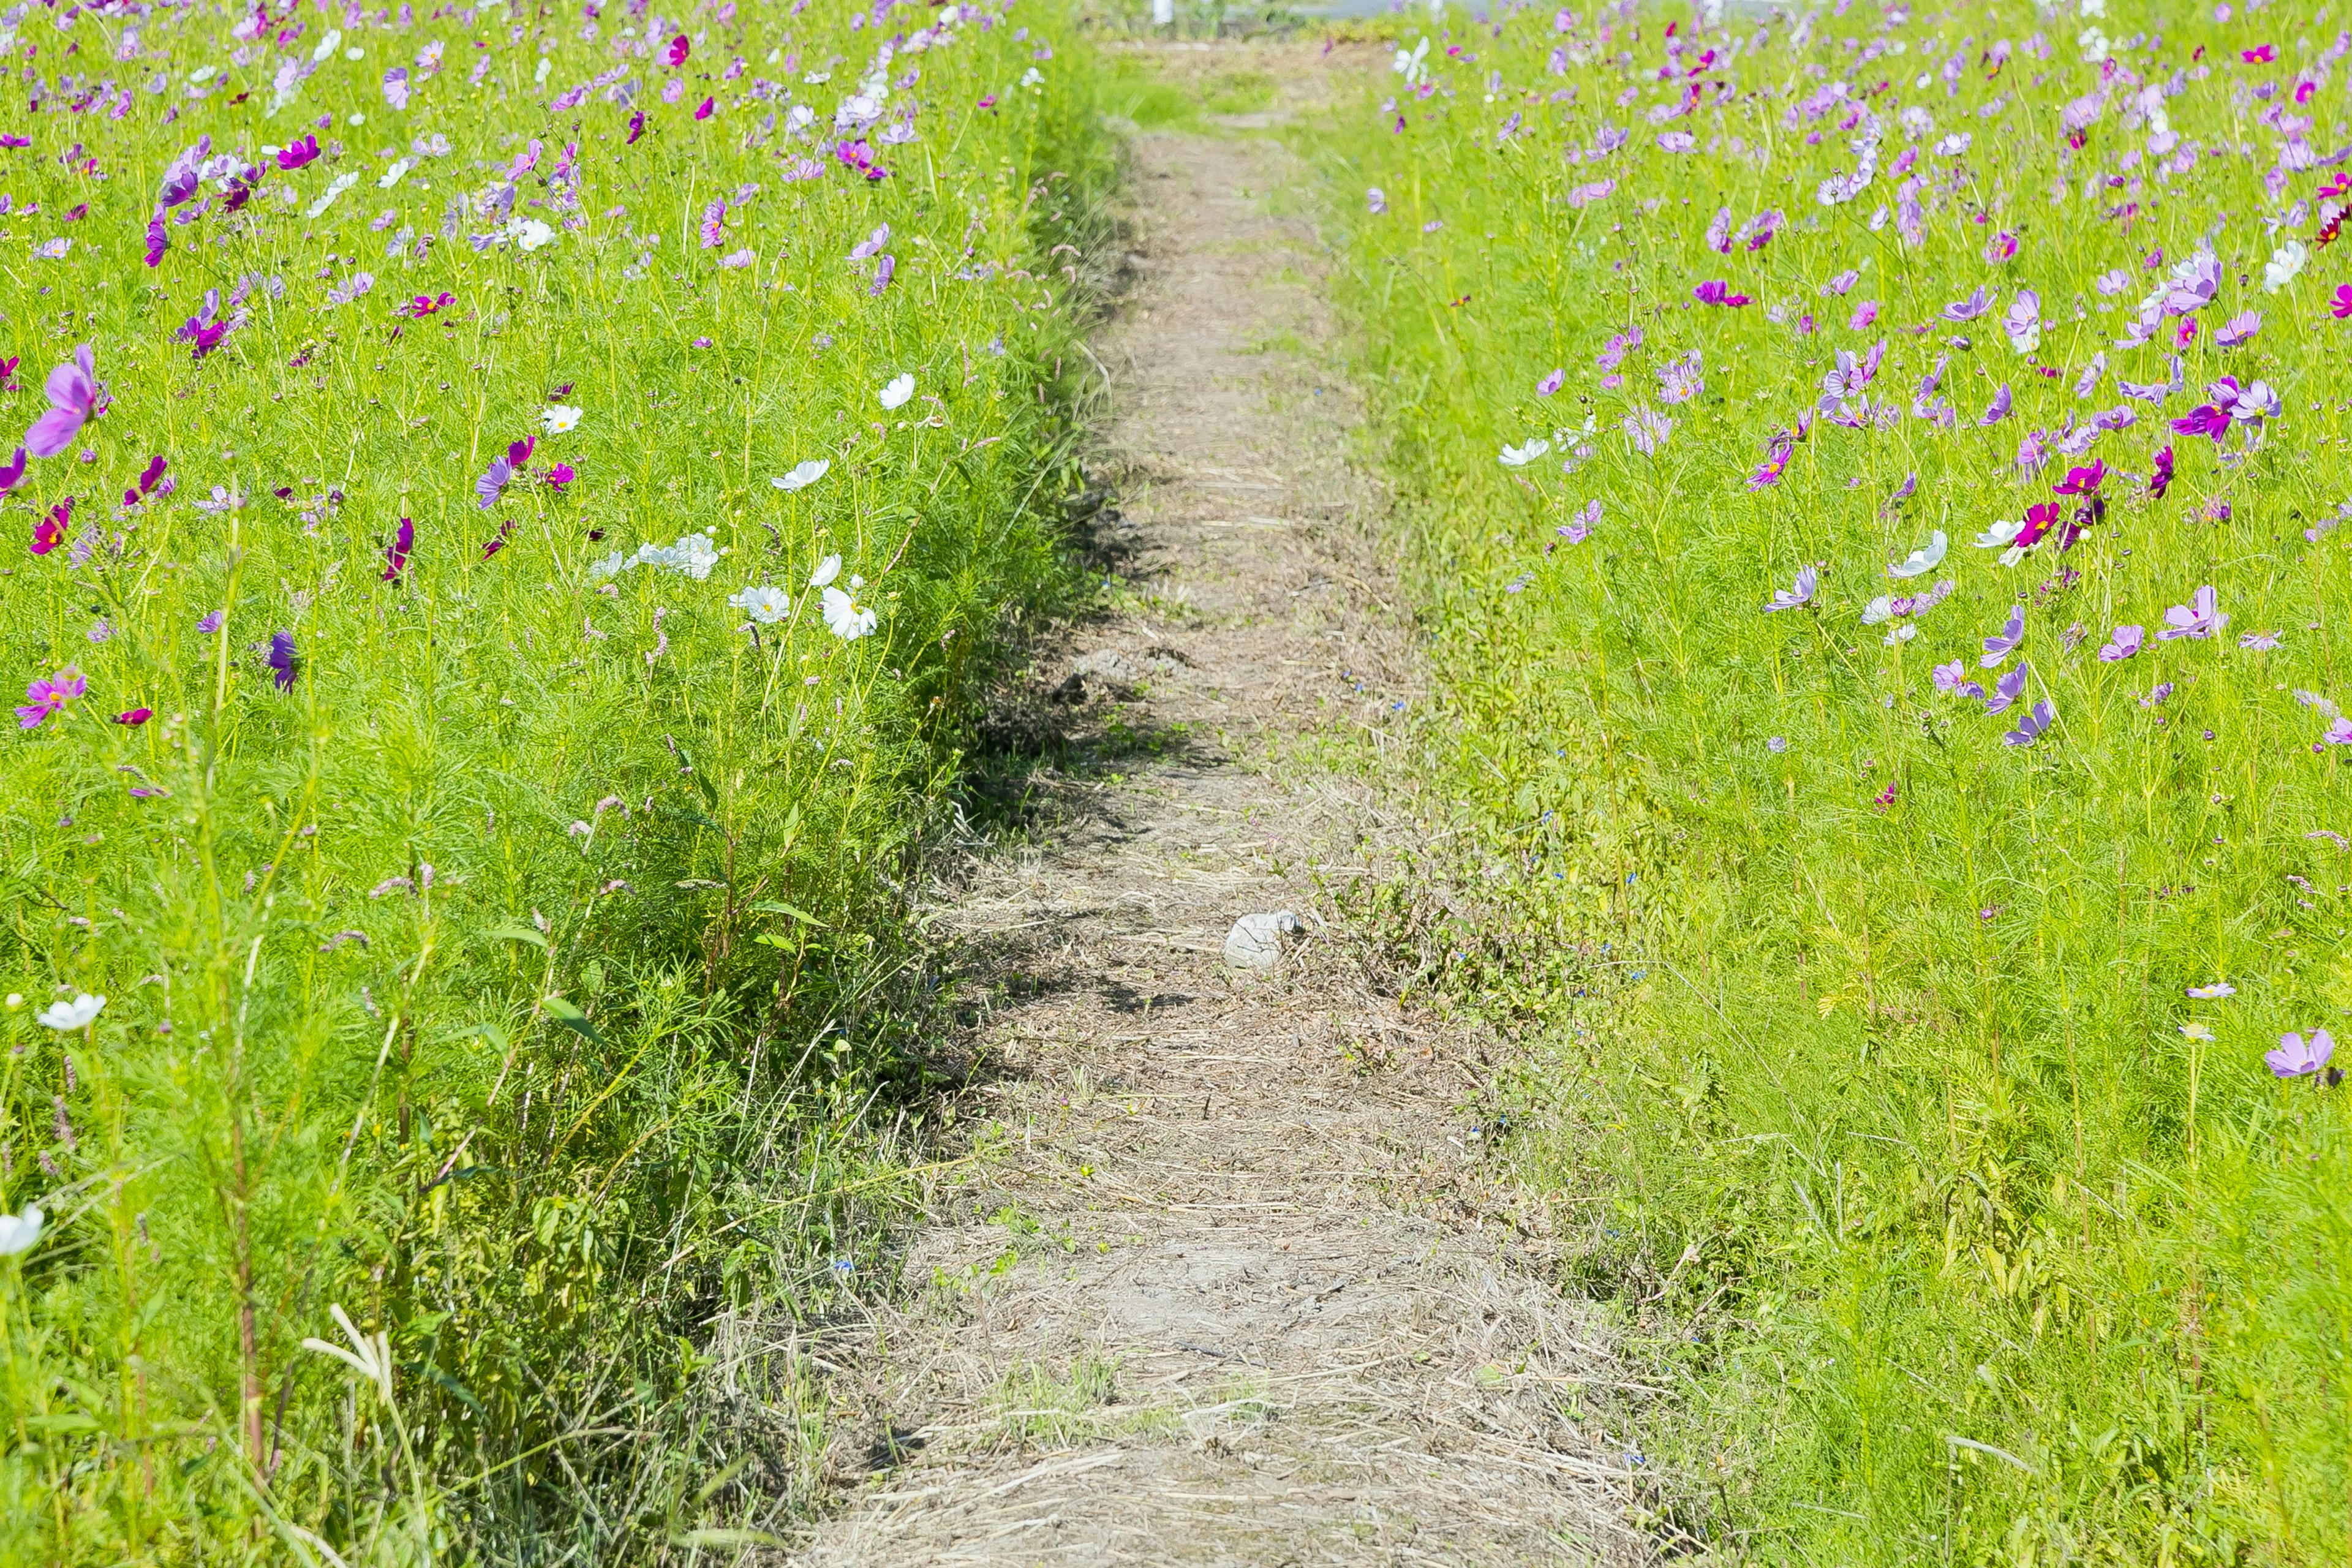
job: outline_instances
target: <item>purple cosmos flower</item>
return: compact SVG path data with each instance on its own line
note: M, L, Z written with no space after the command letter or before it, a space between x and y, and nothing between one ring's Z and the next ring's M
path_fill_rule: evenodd
M2143 626L2136 624L2117 626L2112 633L2109 641L2099 649L2096 656L2101 661L2114 663L2128 659L2136 656L2143 647L2145 634Z
M43 387L51 407L27 429L23 444L32 458L49 458L68 449L89 419L103 413L106 404L105 386L95 379L91 344L78 345L72 361L51 370Z
M1654 454L1673 432L1676 421L1644 404L1622 422L1622 427L1633 449L1645 457Z
M1953 322L1966 322L1981 317L1991 306L1999 295L1979 285L1966 300L1950 303L1944 307L1940 313L1943 318Z
M1694 349L1686 354L1658 368L1661 401L1670 404L1685 402L1704 392L1701 351Z
M1982 639L1983 654L1979 665L1986 668L1997 668L2021 642L2024 629L2025 611L2022 603L2013 606L2001 632Z
M121 726L133 728L145 724L153 715L151 708L140 707L114 715L112 721Z
M152 268L159 266L161 261L171 247L166 221L166 209L159 206L153 213L146 226L145 234L144 265Z
M394 541L385 551L387 564L380 578L383 581L396 583L401 580L414 546L415 531L412 521L404 516L400 521Z
M1979 427L1989 426L2000 423L2011 414L2013 404L2013 394L2011 385L2004 382L1998 389L1987 411L1977 422Z
M2232 318L2215 331L2214 340L2221 347L2238 347L2249 342L2259 332L2263 320L2258 311L2248 310Z
M2168 400L2170 395L2182 390L2185 384L2183 363L2179 353L2169 357L2169 381L2161 383L2132 383L2118 376L2117 384L2119 392L2126 397L2158 405Z
M1704 242L1708 249L1722 254L1729 254L1732 248L1731 231L1732 211L1727 206L1718 209L1705 232Z
M0 496L11 492L22 483L27 468L28 454L24 447L20 446L16 448L11 461L0 468Z
M321 150L314 133L306 133L301 139L281 149L274 157L278 166L282 171L291 172L299 169L320 157Z
M1945 695L1983 700L1987 695L1981 683L1965 679L1966 667L1963 660L1955 659L1948 664L1932 667L1931 675L1936 689Z
M1642 346L1644 335L1639 325L1629 328L1626 331L1612 335L1604 344L1602 349L1596 356L1596 367L1605 372L1615 371L1630 350Z
M2352 720L2340 715L2333 719L2323 738L2326 743L2340 745L2352 744Z
M273 634L265 662L274 672L273 682L281 692L291 693L301 664L293 637L289 632L279 631Z
M709 119L715 109L715 99L707 97L697 107L693 112L692 118L698 121Z
M2252 651L2269 651L2278 647L2282 634L2273 631L2242 633L2238 644L2241 648Z
M1824 296L1834 297L1845 295L1860 279L1858 269L1847 269L1837 274L1820 286L1819 292Z
M35 679L26 688L27 703L16 709L21 729L29 730L37 727L60 710L66 701L82 697L87 692L87 680L75 667L67 667L47 679Z
M722 243L724 236L724 222L729 205L723 198L714 198L706 205L699 226L700 244L703 248L714 248Z
M2004 733L2002 739L2005 745L2016 747L2030 747L2044 733L2054 720L2054 710L2050 701L2044 700L2035 703L2032 710L2019 721L2017 728Z
M2176 433L2186 436L2208 436L2219 446L2226 434L2231 421L2231 416L2224 406L2210 403L2197 405L2188 415L2170 421L2170 427Z
M1379 186L1368 187L1367 196L1368 211L1373 215L1382 215L1388 210L1384 193Z
M2158 500L2163 497L2174 479L2174 460L2173 448L2168 444L2155 453L2148 485L2150 495Z
M196 629L200 634L210 635L219 631L223 623L225 612L216 610L206 615L197 623Z
M2217 256L2210 249L2200 249L2198 253L2174 268L2170 287L2162 302L2163 314L2168 317L2188 315L2210 303L2221 280L2221 267Z
M2029 289L2020 290L2003 318L2002 329L2018 353L2031 353L2038 343L2042 326L2038 292Z
M2301 1034L2291 1032L2283 1034L2278 1047L2265 1054L2264 1060L2277 1079L2284 1079L2318 1073L2331 1058L2334 1043L2328 1030L2314 1029L2307 1039Z
M1693 291L1694 298L1699 302L1709 305L1737 308L1745 306L1752 302L1748 296L1730 292L1727 284L1721 280L1706 280L1696 285Z
M2160 640L2210 637L2229 623L2229 615L2218 611L2216 590L2209 584L2197 589L2189 605L2173 606L2166 611L2167 626L2158 633Z
M1808 563L1796 574L1791 589L1775 591L1771 600L1764 607L1765 614L1796 608L1811 601L1818 585L1818 569Z
M847 255L848 258L854 260L866 259L880 253L887 245L891 233L890 224L884 223L872 232L866 239L851 248Z
M2145 710L2153 710L2168 699L2174 689L2172 682L2163 682L2153 688L2147 696L2139 700L2139 705Z
M2022 660L2019 666L2006 673L1996 681L1991 696L1986 700L1987 713L1997 716L2017 702L2021 698L2030 675L2030 666Z
M870 296L880 296L887 290L895 274L896 263L894 255L884 254L877 262L875 274L867 290ZM741 253L749 260L749 252Z
M2073 393L2077 399L2087 399L2097 387L2106 370L2106 359L2105 352L2101 350L2093 359L2074 384Z
M493 458L483 474L476 481L478 507L488 510L498 503L506 486L513 477L514 466L507 458L501 456Z
M625 144L632 145L642 137L647 119L643 110L639 109L633 112L628 122Z
M1537 384L1536 392L1539 397L1549 397L1558 393L1564 384L1565 377L1564 369L1556 368L1546 375Z
M2283 413L2283 404L2277 394L2266 382L2256 380L2243 389L2230 408L2231 417L2236 422L2258 426L2265 419L2277 417Z
M2236 994L2236 987L2226 981L2218 981L2208 985L2189 987L2186 993L2187 996L2192 999L2205 1000L2225 998Z

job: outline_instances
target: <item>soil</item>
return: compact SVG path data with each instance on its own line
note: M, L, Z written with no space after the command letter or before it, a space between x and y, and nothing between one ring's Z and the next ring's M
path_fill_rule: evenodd
M813 1564L1624 1563L1649 1555L1628 1515L1643 1475L1601 1413L1624 1384L1601 1311L1547 1283L1544 1247L1510 1217L1536 1207L1485 1149L1500 1045L1398 1005L1347 890L1387 876L1415 818L1379 764L1411 723L1417 693L1408 617L1382 553L1383 496L1356 462L1359 403L1336 367L1335 324L1319 288L1330 258L1297 198L1307 174L1267 130L1361 65L1305 44L1160 51L1171 74L1247 67L1279 84L1272 112L1135 140L1131 288L1091 347L1108 384L1095 472L1113 498L1091 526L1120 589L1115 610L1075 628L1008 700L1004 723L1064 736L925 900L967 999L972 1079L923 1217L905 1233L901 1291L823 1345L835 1511L793 1549ZM1288 910L1301 925L1266 971L1227 963L1226 936L1240 917Z

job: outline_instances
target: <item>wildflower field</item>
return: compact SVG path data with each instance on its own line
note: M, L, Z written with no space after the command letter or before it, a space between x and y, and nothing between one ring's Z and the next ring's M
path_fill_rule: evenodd
M1874 5L1577 7L1385 19L1395 66L1320 145L1350 210L1347 279L1442 679L1427 743L1481 829L1492 889L1556 935L1538 965L1465 939L1448 985L1551 1026L1534 1093L1571 1114L1523 1158L1576 1199L1594 1279L1626 1279L1687 1404L1653 1423L1662 1529L1786 1563L2338 1563L2352 1559L2352 1153L2331 1032L2352 1008L2352 668L2346 663L2352 243L2336 243L2352 189L2352 31L2325 5Z
M821 1431L686 1427L707 1384L791 1407L790 1354L730 1345L713 1327L761 1315L771 1342L854 1278L898 1150L872 1133L923 1066L907 1037L897 885L953 773L973 680L1020 623L1074 590L1052 521L1075 480L1058 384L1112 162L1061 11L1005 5L20 5L2 13L0 417L0 655L26 692L0 772L0 1557L11 1562L621 1560L752 1540L751 1498L794 1498Z

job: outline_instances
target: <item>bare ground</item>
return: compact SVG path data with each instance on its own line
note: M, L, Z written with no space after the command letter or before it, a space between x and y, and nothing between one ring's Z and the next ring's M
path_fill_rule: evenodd
M1407 626L1379 549L1381 495L1349 462L1356 404L1334 371L1317 236L1279 200L1304 174L1256 117L1201 134L1148 133L1136 142L1137 284L1097 343L1109 413L1096 466L1118 494L1097 531L1132 591L1124 611L1082 627L1014 707L1063 711L1075 741L1027 781L1026 829L982 844L928 900L966 991L976 1072L957 1131L967 1153L908 1237L899 1300L817 1347L836 1441L827 1459L838 1511L796 1548L806 1564L1620 1563L1646 1556L1626 1517L1640 1477L1592 1408L1625 1384L1598 1313L1546 1283L1541 1243L1508 1221L1524 1205L1480 1147L1494 1042L1399 1008L1330 889L1378 874L1405 820L1365 771L1324 763L1376 751L1414 692ZM1220 950L1238 916L1286 909L1307 926L1269 974L1234 970ZM1289 104L1321 90L1315 51L1258 50Z

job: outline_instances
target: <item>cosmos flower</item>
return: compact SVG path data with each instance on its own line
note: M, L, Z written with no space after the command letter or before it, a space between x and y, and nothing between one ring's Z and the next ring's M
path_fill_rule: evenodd
M88 689L87 680L76 668L68 666L46 679L36 678L26 688L27 703L16 708L21 729L29 730L37 727L61 710L67 701L83 697Z
M2283 290L2299 275L2308 258L2308 250L2300 241L2290 239L2275 249L2263 269L2263 286L2266 291L2276 292Z
M2220 347L2231 348L2242 346L2257 335L2263 324L2263 318L2259 311L2248 310L2232 318L2215 331L2214 341Z
M1733 308L1743 307L1752 302L1748 295L1730 292L1727 283L1720 280L1706 280L1694 287L1693 295L1699 303Z
M2032 709L2018 723L2016 728L2004 733L2002 740L2005 745L2015 747L2030 747L2046 731L2054 720L2054 710L2050 700L2043 700L2035 703Z
M886 411L894 411L907 403L913 395L916 384L915 376L910 373L902 373L885 384L877 394L877 400Z
M2021 698L2030 677L2030 667L2021 661L2017 667L2006 672L1996 680L1991 695L1985 700L1988 715L1998 715L2017 703Z
M828 472L831 465L829 459L818 458L805 460L796 465L787 474L772 478L771 483L776 488L786 492L795 492L813 485Z
M19 1215L12 1215L0 1212L0 1256L16 1256L28 1251L37 1241L44 1228L45 1215L37 1205L28 1205Z
M381 574L381 581L396 583L401 580L414 546L415 531L412 521L404 516L399 522L394 542L385 549L386 567Z
M1888 565L1888 574L1898 579L1906 579L1924 574L1942 563L1948 552L1948 540L1945 531L1938 529L1932 531L1928 542L1910 552L1904 561Z
M1565 370L1556 368L1538 381L1536 387L1537 396L1549 397L1559 391L1565 381Z
M2265 1053L2264 1060L2277 1079L2284 1079L2319 1073L2332 1058L2334 1041L2328 1030L2321 1028L2312 1030L2307 1038L2299 1033L2289 1032L2282 1034L2278 1047Z
M58 1001L37 1015L36 1021L47 1028L60 1032L75 1032L88 1028L103 1009L107 1000L106 996L78 993L72 1001Z
M2227 625L2230 617L2217 609L2217 595L2214 586L2208 584L2196 589L2189 605L2173 606L2166 611L2167 626L2158 633L2159 640L2200 639L2211 637Z
M50 406L26 431L22 444L33 458L51 458L69 448L88 420L105 411L106 400L104 384L96 381L91 344L78 345L72 360L51 370L43 387Z
M2236 994L2236 986L2226 981L2219 981L2204 985L2189 987L2186 992L2187 996L2192 999L2206 1000L2224 998Z
M872 633L878 626L878 616L873 609L858 606L852 595L864 584L862 578L852 575L848 590L828 585L822 590L822 612L827 628L836 637L845 640L856 640Z
M542 426L545 434L557 435L567 433L577 426L583 416L583 410L577 406L556 404L544 410L541 416Z
M1551 450L1549 439L1532 437L1523 447L1504 446L1499 454L1499 461L1506 467L1517 468L1527 466Z
M291 633L280 630L273 634L264 663L274 671L273 682L281 693L291 693L302 664Z
M2020 604L2013 606L2001 631L1982 639L1983 651L1979 662L1983 668L1998 668L2022 641L2025 620L2024 605Z
M1947 664L1933 667L1930 677L1937 692L1947 695L1980 700L1986 699L1985 688L1979 682L1967 679L1965 661L1955 659Z
M2145 636L2144 626L2137 624L2118 625L2113 631L2108 641L2098 649L2096 658L2103 662L2120 662L2135 657L2142 648Z
M1776 591L1764 608L1765 613L1773 613L1802 606L1812 599L1818 585L1819 575L1816 566L1808 563L1797 572L1791 588Z
M790 597L772 586L756 585L745 589L729 598L730 605L745 612L754 623L772 626L784 619L790 609Z

